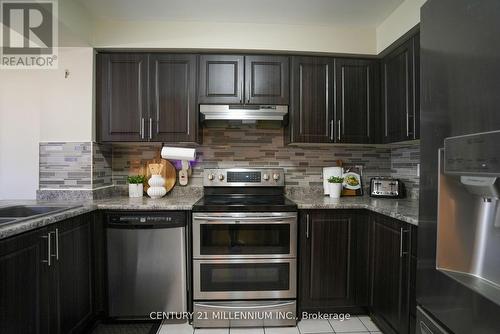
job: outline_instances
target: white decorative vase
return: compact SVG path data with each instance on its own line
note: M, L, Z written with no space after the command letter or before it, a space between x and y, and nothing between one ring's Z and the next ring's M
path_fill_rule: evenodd
M150 187L148 188L147 193L151 198L155 199L163 197L166 193L166 190L164 186L165 181L162 177L161 175L151 175L153 176L149 179L148 183Z
M139 184L129 184L129 197L132 198L138 198L143 197L143 184L141 183Z
M341 197L342 187L342 183L329 183L329 197L332 198L339 198Z

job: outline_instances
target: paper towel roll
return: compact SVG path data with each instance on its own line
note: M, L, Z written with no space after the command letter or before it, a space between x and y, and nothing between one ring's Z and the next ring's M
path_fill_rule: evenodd
M193 148L168 147L166 146L161 149L161 155L163 159L180 160L193 161L195 160L195 156L196 150Z

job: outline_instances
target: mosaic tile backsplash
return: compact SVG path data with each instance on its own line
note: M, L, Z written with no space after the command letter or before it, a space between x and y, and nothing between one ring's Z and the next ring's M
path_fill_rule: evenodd
M51 143L40 143L39 150L39 189L92 189L92 177L91 173L92 165L92 144L89 142L63 142Z
M322 168L328 166L335 166L338 159L343 160L346 165L363 165L365 182L374 175L390 175L391 170L390 159L391 150L387 147L365 146L284 146L283 141L283 129L258 129L250 127L245 127L237 129L224 129L212 128L204 130L204 144L197 147L197 160L192 163L193 175L190 182L190 186L202 186L202 169L207 168L251 167L255 166L284 168L286 173L286 185L298 187L322 187ZM132 171L137 171L145 161L157 157L161 145L156 143L149 144L113 144L113 180L116 185L126 185L126 177Z
M416 170L420 157L418 144L400 147L347 145L287 146L283 145L283 129L260 129L249 126L237 128L216 128L204 129L204 144L197 147L197 160L192 163L193 173L189 187L202 187L202 172L204 168L220 168L260 166L265 167L280 167L285 169L287 189L320 189L322 185L322 167L335 166L337 160L343 160L345 165L363 165L363 181L367 187L370 178L376 176L391 176L399 178L406 183L410 197L418 196L418 180ZM112 185L125 186L127 176L138 172L146 161L158 157L161 147L161 143L136 143L100 144L88 143L40 143L40 190L47 189L66 190L77 189L92 190L105 188Z
M418 196L419 187L418 166L420 163L420 147L419 143L414 145L391 148L391 176L399 179L403 181L407 189L409 196L414 198Z
M111 145L105 145L88 142L50 142L39 144L39 189L73 190L77 189L82 190L90 190L113 185L111 164L112 154L112 149Z

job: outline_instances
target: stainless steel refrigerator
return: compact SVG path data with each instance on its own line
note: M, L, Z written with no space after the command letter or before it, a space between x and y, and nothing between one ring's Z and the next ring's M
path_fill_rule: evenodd
M420 212L418 240L417 303L417 333L448 333L467 334L500 333L500 82L500 0L428 0L421 9L421 141Z

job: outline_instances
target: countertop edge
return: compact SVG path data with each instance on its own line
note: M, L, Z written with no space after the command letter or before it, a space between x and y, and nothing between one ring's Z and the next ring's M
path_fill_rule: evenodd
M40 228L80 215L97 210L133 210L144 211L148 210L167 211L172 211L176 210L185 211L191 211L194 204L170 204L166 205L161 203L132 204L128 203L125 204L121 203L89 203L69 210L32 219L4 226L0 228L0 240L4 239ZM410 217L390 210L386 208L378 207L369 203L345 203L323 204L305 203L289 198L296 203L299 210L312 209L319 210L364 209L390 217L413 225L418 226L418 218Z

